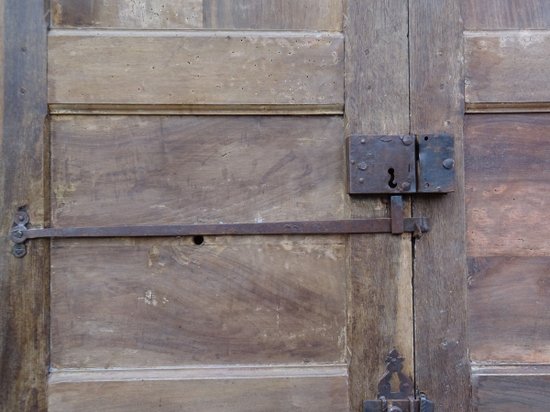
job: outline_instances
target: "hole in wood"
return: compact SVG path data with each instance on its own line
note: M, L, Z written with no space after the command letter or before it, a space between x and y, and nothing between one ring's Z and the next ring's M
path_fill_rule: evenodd
M204 242L204 237L201 235L196 235L198 236L193 236L192 240L195 245L202 245Z

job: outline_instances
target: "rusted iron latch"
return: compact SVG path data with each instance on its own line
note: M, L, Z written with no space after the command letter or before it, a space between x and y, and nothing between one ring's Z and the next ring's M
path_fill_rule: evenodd
M374 218L343 220L257 223L210 224L131 226L85 227L51 228L29 228L29 214L24 210L17 211L14 220L13 226L10 232L10 238L14 244L12 251L13 255L19 258L25 256L27 252L25 242L30 239L47 238L105 238L138 237L204 236L245 235L323 235L346 234L388 233L399 234L407 232L415 233L419 230L426 233L430 228L428 219L420 217L404 217L403 202L400 196L393 196L391 203L391 216L387 218Z
M414 389L412 379L402 372L404 359L395 348L387 356L385 360L386 364L386 370L380 379L378 385L378 398L375 400L368 400L363 403L363 412L434 412L434 404L422 393L418 393L416 397L413 395ZM399 383L398 391L392 392L392 379L395 375L398 379Z
M455 177L454 140L452 136L445 134L428 134L426 135L378 135L374 136L354 135L349 137L347 141L348 161L348 192L353 195L372 194L443 194L455 191Z

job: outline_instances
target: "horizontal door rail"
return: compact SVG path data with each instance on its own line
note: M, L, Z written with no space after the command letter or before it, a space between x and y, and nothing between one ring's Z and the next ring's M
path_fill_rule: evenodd
M220 235L321 235L344 234L392 233L397 234L408 232L419 234L430 231L429 222L427 218L418 217L404 218L402 198L394 195L391 200L391 218L376 218L341 220L250 223L210 224L164 225L92 227L42 228L28 228L29 218L28 213L23 210L18 211L14 220L14 225L10 233L10 238L15 244L13 252L16 257L23 257L26 253L24 242L30 239L49 238L113 238L136 237L166 237Z

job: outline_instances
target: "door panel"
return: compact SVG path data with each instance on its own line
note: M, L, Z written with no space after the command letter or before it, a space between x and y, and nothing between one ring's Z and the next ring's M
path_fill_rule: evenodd
M465 152L467 235L467 248L469 272L468 293L469 340L472 368L473 410L486 412L526 410L546 411L550 402L548 390L550 352L548 279L550 274L550 245L547 234L548 206L550 199L550 153L548 149L550 96L547 85L550 72L548 60L550 17L550 3L543 1L494 0L490 1L466 0L466 26L473 31L466 32L466 101L468 113L465 123Z
M235 412L302 411L341 412L348 411L347 402L346 369L340 368L319 367L312 371L304 370L310 377L300 377L299 371L286 371L282 368L278 369L280 377L262 376L265 370L249 371L214 370L205 374L201 371L164 372L169 379L163 382L156 380L159 376L151 377L142 375L116 377L117 373L92 379L88 376L83 384L74 383L75 377L69 379L57 378L50 391L49 405L51 410L63 410L88 412L105 411L120 412L124 411L147 412L153 410L208 412L219 410ZM208 374L216 377L209 380ZM192 378L194 372L199 377Z
M343 2L338 0L186 0L162 1L158 0L116 1L94 0L52 0L52 28L80 27L150 29L237 29L341 31L343 19Z
M332 236L285 237L208 237L199 246L189 237L179 239L99 240L58 240L52 244L52 366L56 368L80 368L153 367L225 364L290 364L345 362L346 288L345 238Z
M79 30L72 31L60 30L51 32L49 38L49 104L130 104L153 105L163 104L192 105L312 105L327 106L333 110L343 109L343 36L338 33L332 34L273 32L235 32L101 31L86 33Z
M202 223L230 223L293 220L343 218L348 217L345 180L343 122L341 117L264 117L126 116L55 116L51 125L52 191L52 220L56 226L91 226Z

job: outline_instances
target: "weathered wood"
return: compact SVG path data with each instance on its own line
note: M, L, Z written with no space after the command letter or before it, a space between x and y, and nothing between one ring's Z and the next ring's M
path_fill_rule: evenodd
M114 1L96 0L51 0L51 23L53 28L113 28L136 29L227 29L296 30L338 31L342 30L343 10L342 0L178 0L169 2L162 0L118 0Z
M376 397L378 380L383 372L385 354L395 347L406 357L405 373L413 375L412 286L411 235L394 236L380 235L363 236L354 236L350 241L350 262L348 347L350 352L350 391L352 411L361 411L361 401ZM408 57L408 14L407 1L387 2L352 0L348 2L345 32L346 44L346 134L403 134L409 132ZM387 214L388 205L379 199L362 200L353 198L351 204L353 217L380 216Z
M348 217L349 213L346 205L343 125L341 117L305 117L295 118L273 117L89 117L58 116L52 121L52 212L54 226L100 226L184 223L241 223L258 221L319 220Z
M511 29L550 29L550 3L546 0L464 0L464 17L466 30L488 30Z
M15 259L11 254L11 245L6 235L11 228L13 216L18 207L26 206L30 210L33 223L42 224L45 218L43 171L45 167L43 156L46 113L46 25L43 6L40 2L8 0L0 2L0 74L2 95L0 101L1 134L0 139L0 345L0 411L34 412L46 410L46 382L48 351L47 315L48 301L48 241L33 242L28 249L29 254L25 260Z
M550 256L542 257L482 257L469 259L469 329L471 358L474 362L545 363L550 362L550 316L548 309L550 302L550 285L548 281L550 266Z
M470 389L466 334L466 278L463 156L462 152L463 96L462 35L461 8L459 2L452 0L412 0L410 6L411 130L415 134L446 132L455 135L455 165L457 177L457 192L435 198L418 198L413 201L414 215L429 216L434 225L430 233L415 242L414 273L415 355L416 386L435 401L437 411L468 411Z
M160 0L134 0L130 1L124 0L50 0L51 14L51 24L53 28L64 27L80 27L143 29L191 29L203 27L202 0L175 0L170 1Z
M343 362L345 353L346 305L346 259L344 236L276 237L229 237L205 237L202 245L195 245L193 238L124 240L57 240L52 244L52 338L51 361L54 368L84 368L141 367L208 364L262 364L322 362Z
M495 412L538 411L542 412L548 410L548 400L550 396L550 371L547 365L543 366L529 367L486 367L479 371L475 370L472 376L472 386L473 410L481 412Z
M49 102L63 104L215 104L219 105L248 104L267 105L284 104L343 105L343 36L339 33L256 32L120 31L100 31L83 33L78 30L50 31L49 42Z
M343 0L204 0L204 17L205 27L223 29L260 29L307 30L342 31L343 9Z
M547 59L550 54L550 31L504 31L502 32L468 32L465 36L466 80L466 100L467 104L513 102L522 103L545 102L550 101L550 91L547 86L550 75L550 66Z
M469 256L550 256L550 240L544 227L548 219L548 205L550 201L550 149L548 145L548 136L550 132L550 114L533 115L469 115L465 124L465 163L466 175L467 235Z
M119 375L128 375L125 371L111 372L101 381L88 380L73 382L65 375L65 379L58 379L55 372L50 386L49 407L50 412L72 411L91 412L102 411L125 412L173 411L208 412L219 410L230 412L255 412L296 411L345 412L349 411L345 368L312 367L293 371L278 367L276 375L271 369L255 371L250 368L240 368L236 371L217 368L206 374L206 378L191 378L186 370L178 371L159 371L158 376L150 378L151 371L143 371L125 380L116 380Z

